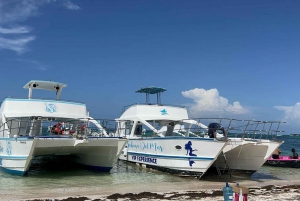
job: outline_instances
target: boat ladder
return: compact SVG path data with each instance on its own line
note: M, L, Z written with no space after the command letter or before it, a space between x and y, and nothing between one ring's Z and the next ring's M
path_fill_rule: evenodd
M225 174L225 172L226 170L228 174L229 172L230 177L231 177L234 170L235 169L230 169L228 165L226 156L224 152L222 150L222 158L224 159L225 167L222 168L221 166L220 168L218 163L216 163L216 167L218 174L220 177L224 174Z

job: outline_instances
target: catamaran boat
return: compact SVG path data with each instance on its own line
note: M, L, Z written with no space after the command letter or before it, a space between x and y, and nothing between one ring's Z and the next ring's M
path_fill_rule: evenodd
M219 175L227 171L231 174L234 172L252 173L258 170L275 150L284 142L282 141L263 139L263 133L267 133L267 136L272 137L271 132L278 134L278 129L281 122L251 121L245 121L232 119L218 118L207 118L189 119L187 111L185 107L164 105L160 104L160 95L167 89L154 87L149 87L138 90L137 93L146 93L146 104L136 104L125 107L120 118L116 119L119 123L119 128L122 128L120 135L129 138L128 142L119 158L119 159L144 164L149 167L156 167L181 170L205 173L210 166L215 167ZM223 125L227 133L234 131L242 133L238 136L234 137L229 137L225 144L225 148L219 145L223 142L226 138L218 133L215 138L209 138L207 135L209 129L207 125L212 122L217 122ZM157 94L157 104L149 104L149 94ZM189 167L183 162L188 159L195 162ZM191 160L189 156L192 153L188 151L194 149L198 150L191 152L195 155ZM163 147L164 152L156 150L156 146ZM274 130L270 129L278 123L278 127ZM192 147L187 144L187 141L192 143ZM203 161L209 156L210 161ZM266 130L267 124L272 125ZM196 164L202 167L196 168ZM203 162L206 166L201 166Z
M23 87L29 90L28 99L14 98L5 98L2 103L0 109L0 166L4 171L12 174L23 175L27 172L30 166L32 159L39 156L70 155L74 156L75 162L92 169L102 171L110 171L117 160L127 140L119 137L110 137L101 124L100 120L93 119L89 114L85 104L80 102L66 101L61 100L61 92L67 85L60 82L32 80ZM56 99L47 99L33 98L32 93L35 89L52 91L56 93Z
M285 132L279 130L279 125L286 122L274 121L264 121L244 120L224 118L197 118L196 121L201 123L207 125L211 122L216 122L221 125L223 125L227 133L230 140L230 143L224 148L223 153L217 159L212 166L216 168L219 175L223 173L227 170L230 174L234 173L241 173L252 174L258 170L268 159L277 148L284 142L275 139L278 133ZM199 128L199 126L195 125L196 130L203 130L203 129L207 131L208 127L203 127ZM217 133L217 137L221 137L221 134ZM208 137L207 134L203 137Z
M160 99L160 94L166 90L164 88L150 87L139 89L137 92L146 94L146 104L137 104L131 105L125 108L121 116L117 119L119 135L128 138L129 140L122 153L118 159L142 164L155 169L188 175L195 175L201 177L213 163L228 143L228 140L221 140L191 136L189 130L180 136L174 129L178 123L182 123L182 119L187 118L187 112L185 108L180 106L162 105ZM149 101L149 94L157 94L157 104L151 104ZM167 131L163 132L157 128L165 126ZM187 120L187 124L191 120Z

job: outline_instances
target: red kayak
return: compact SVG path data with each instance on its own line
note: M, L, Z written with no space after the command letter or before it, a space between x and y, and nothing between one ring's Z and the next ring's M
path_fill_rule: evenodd
M277 167L287 167L296 168L300 168L300 157L297 158L299 159L294 159L290 156L279 156L279 159L274 159L271 157L266 161L264 165L272 166Z

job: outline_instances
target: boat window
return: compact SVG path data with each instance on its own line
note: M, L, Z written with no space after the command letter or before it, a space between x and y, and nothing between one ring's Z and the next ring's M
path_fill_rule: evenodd
M167 126L167 130L165 136L173 136L174 126L174 122L173 122L169 123L169 125Z
M142 126L143 125L139 124L136 126L135 133L133 134L138 135L142 135Z
M126 121L125 126L125 135L130 135L132 128L132 127L134 123L134 121Z

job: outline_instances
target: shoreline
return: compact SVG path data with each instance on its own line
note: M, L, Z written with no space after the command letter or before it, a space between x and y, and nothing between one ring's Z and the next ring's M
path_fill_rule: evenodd
M91 196L66 197L56 198L49 198L25 200L28 201L88 201L115 201L138 200L157 200L161 201L178 200L187 200L194 201L198 200L203 201L208 201L212 200L219 201L223 201L223 195L221 190L213 189L215 190L197 191L191 191L173 192L161 193L143 192L135 194L133 193L120 194L118 193L107 196L99 196L95 195ZM300 193L300 185L282 186L278 186L271 185L267 186L253 188L249 188L250 192L248 196L248 200L276 201L287 200L299 200L300 198L299 191Z
M15 199L6 197L4 198L0 197L1 200L4 199L12 201L16 200L29 201L74 201L83 201L87 200L102 201L106 200L110 201L141 200L158 200L162 201L173 200L197 200L208 201L212 199L216 201L223 201L223 196L222 189L225 185L225 182L203 182L196 179L182 185L184 183L172 183L168 182L149 184L135 184L114 186L113 189L109 187L100 187L79 192L68 191L61 193L55 192L55 190L51 189L47 195L20 197ZM249 188L248 200L264 200L268 201L283 200L300 200L300 181L278 180L271 180L267 181L247 181L239 182L240 185ZM230 181L229 185L235 185L235 182Z

